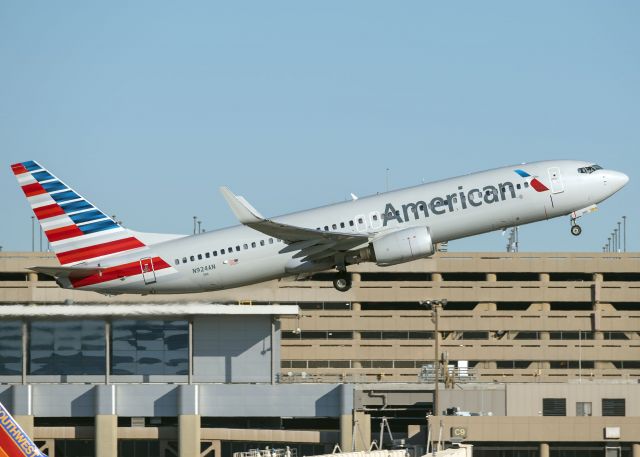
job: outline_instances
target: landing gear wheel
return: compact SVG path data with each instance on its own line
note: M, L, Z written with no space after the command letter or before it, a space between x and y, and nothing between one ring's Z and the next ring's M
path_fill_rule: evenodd
M351 279L349 274L345 272L340 272L333 281L333 285L335 289L341 292L347 292L351 287Z
M578 236L581 234L582 230L580 226L578 225L572 225L570 230L572 235L577 236Z

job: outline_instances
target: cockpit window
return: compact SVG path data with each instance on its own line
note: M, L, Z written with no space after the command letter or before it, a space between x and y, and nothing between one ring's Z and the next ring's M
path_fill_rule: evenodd
M600 170L603 168L602 167L596 164L594 164L589 166L580 168L578 170L579 173L588 174L590 174L598 170Z

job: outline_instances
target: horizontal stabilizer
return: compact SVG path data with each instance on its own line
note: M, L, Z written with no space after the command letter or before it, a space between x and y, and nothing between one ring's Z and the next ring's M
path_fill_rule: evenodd
M104 268L96 267L73 267L51 266L52 267L44 266L34 266L27 269L56 278L81 278L100 273L104 270Z

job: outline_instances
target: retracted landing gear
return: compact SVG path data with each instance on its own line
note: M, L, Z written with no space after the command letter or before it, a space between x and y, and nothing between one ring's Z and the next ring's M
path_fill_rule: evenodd
M333 281L333 285L335 289L341 292L345 292L349 290L352 284L351 277L346 271L340 271L337 275Z

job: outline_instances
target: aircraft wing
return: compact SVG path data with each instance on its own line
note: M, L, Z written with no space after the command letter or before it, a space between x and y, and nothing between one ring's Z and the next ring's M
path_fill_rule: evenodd
M338 253L343 252L369 242L369 234L359 234L325 231L295 226L274 221L265 218L242 197L234 194L226 187L221 187L220 191L238 220L243 224L265 234L285 241L288 245L280 251L281 253L299 251L293 258L304 258L301 260L316 260L332 256Z
M55 278L61 277L76 278L80 278L99 273L105 268L95 267L74 267L52 266L34 266L27 269L40 273L42 273Z

